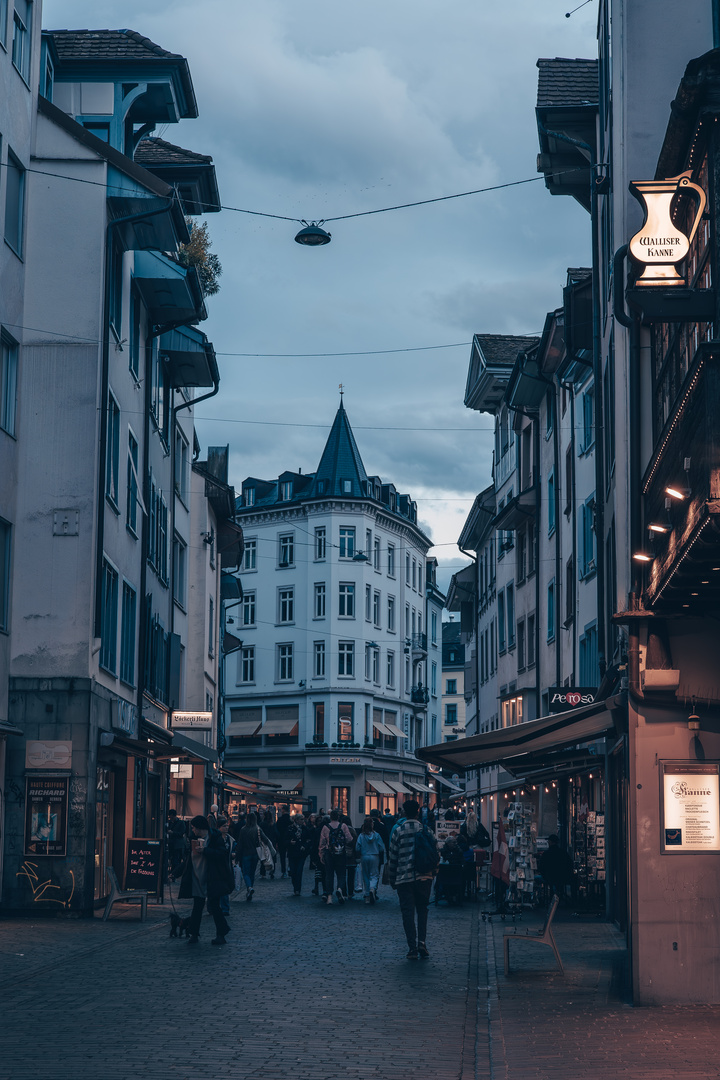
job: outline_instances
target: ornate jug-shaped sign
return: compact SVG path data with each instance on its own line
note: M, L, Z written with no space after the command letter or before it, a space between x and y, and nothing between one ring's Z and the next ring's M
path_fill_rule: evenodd
M645 220L642 229L630 240L629 249L634 259L645 268L636 282L640 286L669 286L686 285L685 279L677 272L676 265L686 258L706 204L706 195L702 188L690 180L691 170L676 176L662 180L630 182L630 191L642 203L645 213ZM698 199L698 206L690 234L686 235L672 221L671 206L677 194L684 191L692 191Z

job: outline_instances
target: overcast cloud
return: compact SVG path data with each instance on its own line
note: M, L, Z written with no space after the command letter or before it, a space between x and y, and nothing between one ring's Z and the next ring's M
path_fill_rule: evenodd
M203 445L231 444L231 480L237 487L248 474L271 478L287 468L315 469L337 407L339 382L366 468L411 493L448 573L464 562L453 546L475 494L491 480L491 421L462 406L470 347L350 357L258 358L229 354L318 353L388 350L470 341L473 333L537 333L548 311L559 305L566 268L589 262L589 218L571 199L552 198L540 182L427 206L330 223L331 245L309 250L293 243L297 224L226 211L208 218L215 249L224 265L221 293L208 301L209 319L203 327L218 351L222 382L219 396L198 408L198 432ZM331 0L158 0L151 10L132 0L44 0L43 25L48 28L131 28L189 59L201 117L156 132L179 145L213 155L224 205L299 218L322 219L534 177L537 146L534 111L538 56L595 56L595 4L589 4L567 20L568 0L371 0L355 5Z

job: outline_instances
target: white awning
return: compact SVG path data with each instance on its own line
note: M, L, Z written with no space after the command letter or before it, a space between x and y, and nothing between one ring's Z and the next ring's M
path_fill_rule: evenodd
M389 736L395 734L390 730L389 726L379 721L373 721L373 728L377 730L381 734Z
M288 734L291 730L297 726L299 722L297 717L280 717L267 719L262 729L261 734Z
M382 780L370 777L366 777L367 781L374 790L379 794L395 796L397 794L395 790Z
M414 790L420 792L425 792L434 793L434 789L431 788L427 785L419 781L413 780L412 781L405 777L405 783L410 786Z
M398 727L395 724L389 723L384 725L387 730L391 735L402 738L407 738L408 736Z
M397 781L392 781L388 780L385 782L397 792L404 795L412 793L410 789L406 787L401 783Z
M273 783L278 784L281 790L294 790L303 784L303 775L295 775L297 776L281 777L273 776Z
M228 724L226 730L226 734L233 737L250 736L256 734L261 724L261 718L258 719L233 721Z
M453 782L448 780L440 775L435 773L435 780L439 782L449 788L455 792L461 792L464 790L462 788Z

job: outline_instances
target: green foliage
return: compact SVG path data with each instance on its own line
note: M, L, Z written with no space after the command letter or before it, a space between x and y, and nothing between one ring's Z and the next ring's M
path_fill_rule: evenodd
M222 267L218 256L210 252L212 245L209 237L207 222L198 223L186 217L190 239L188 244L179 246L178 258L181 265L196 268L205 297L217 294L220 288L218 280L222 273Z

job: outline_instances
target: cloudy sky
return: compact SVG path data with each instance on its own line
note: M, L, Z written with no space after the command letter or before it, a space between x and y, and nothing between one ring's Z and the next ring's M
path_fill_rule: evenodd
M198 432L203 445L231 444L231 481L238 487L245 476L275 477L286 468L314 471L338 404L338 383L345 386L345 404L368 473L381 475L418 500L419 518L437 546L434 552L445 566L442 583L464 562L454 546L473 498L491 479L491 418L464 409L463 398L472 333L537 333L547 311L559 305L566 267L589 262L589 218L572 199L550 197L541 181L440 203L331 222L332 244L312 250L293 243L297 224L227 210L208 217L214 248L223 263L222 291L208 302L207 332L220 358L220 395L199 408ZM213 156L224 206L312 220L332 218L534 177L538 141L534 118L538 56L594 57L596 5L590 2L568 19L571 0L267 0L156 0L149 13L145 0L44 0L43 26L54 29L132 28L189 60L201 117L155 132L172 142Z

